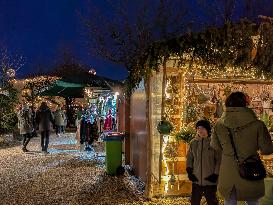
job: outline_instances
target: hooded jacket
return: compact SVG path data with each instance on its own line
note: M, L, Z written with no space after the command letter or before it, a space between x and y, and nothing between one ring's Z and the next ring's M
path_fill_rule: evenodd
M198 181L193 183L196 183L201 186L212 185L216 185L216 183L213 183L205 179L206 178L213 174L217 174L218 176L221 159L221 154L219 153L211 147L210 148L210 143L211 137L203 138L197 136L190 142L190 146L187 152L187 159L186 164L187 168L192 168L193 170L193 174L197 177Z
M50 129L50 123L54 123L53 115L50 109L47 105L41 105L36 114L35 120L37 124L39 127L39 131L49 131Z
M54 117L55 125L60 126L64 126L65 124L65 116L64 112L60 109L57 109L54 114Z
M21 109L18 114L17 116L18 118L18 127L21 135L26 134L32 133L33 129L32 116L31 111L28 109Z
M264 180L252 181L242 179L239 174L237 163L234 157L234 152L229 137L227 128L231 128L234 141L240 162L244 160L249 156L257 154L258 149L263 154L267 155L273 153L273 147L270 135L264 123L258 119L252 109L244 107L228 107L221 118L217 122L213 129L212 136L211 145L214 149L222 151L222 161L220 167L218 188L220 193L225 199L229 199L232 191L233 187L236 189L237 201L256 200L264 196Z

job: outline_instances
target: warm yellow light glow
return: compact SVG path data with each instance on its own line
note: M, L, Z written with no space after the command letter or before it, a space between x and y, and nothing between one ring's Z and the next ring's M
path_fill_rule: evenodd
M165 193L167 193L169 189L168 186L169 188L169 170L167 164L167 159L164 153L165 153L165 150L167 146L168 140L169 142L169 137L168 135L164 135L163 138L162 154L163 166L164 167L166 167L166 173L163 177L164 185L164 189Z

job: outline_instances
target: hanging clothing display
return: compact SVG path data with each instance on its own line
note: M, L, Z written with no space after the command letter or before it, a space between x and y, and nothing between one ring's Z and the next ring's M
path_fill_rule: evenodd
M88 100L89 103L82 112L81 110L78 112L77 119L81 118L79 131L80 133L80 144L83 146L85 143L85 150L90 150L92 145L94 141L98 140L100 134L104 131L113 131L117 129L116 114L116 110L117 96L107 93L108 94L98 96L97 100L91 99Z

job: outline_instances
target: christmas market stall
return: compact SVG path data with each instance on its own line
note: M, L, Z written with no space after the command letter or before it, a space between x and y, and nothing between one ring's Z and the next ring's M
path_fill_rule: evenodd
M224 104L225 100L230 93L236 91L241 91L245 93L250 97L251 101L250 107L255 111L259 119L263 120L270 131L273 131L272 127L273 121L272 105L273 95L273 81L258 78L254 75L254 71L243 72L234 68L224 72L207 67L205 68L197 65L186 65L182 67L173 67L174 61L170 60L166 64L166 69L161 69L151 77L150 88L150 117L149 121L150 127L150 135L152 142L153 149L151 158L152 162L151 168L154 187L153 194L164 194L168 195L187 194L191 192L191 184L188 180L186 172L186 152L190 141L195 135L195 124L197 120L206 119L210 121L213 125L221 116L224 110ZM203 74L202 69L210 70L212 72L207 72Z
M90 149L90 145L96 140L103 131L116 131L118 127L118 102L122 84L117 81L112 80L99 76L92 70L94 72L86 71L78 72L73 75L68 75L57 80L38 94L41 96L57 96L63 98L65 101L68 124L71 128L77 126L77 138L80 144L86 144L86 149ZM81 142L84 135L85 142Z
M84 88L82 91L84 99L82 103L81 108L77 110L78 112L78 119L81 115L85 120L87 122L96 122L98 126L97 127L99 133L103 132L101 131L117 130L118 121L118 117L117 110L118 112L119 99L122 98L122 83L111 79L96 75L96 70L92 69L88 71L79 72L75 75L71 75L65 76L62 80L67 82L74 83L80 83L86 86Z
M130 158L129 163L135 172L146 184L146 193L148 197L176 195L189 195L191 191L191 182L187 179L186 166L186 155L188 144L195 135L195 122L200 119L207 119L213 124L220 118L225 108L224 104L225 100L230 93L236 91L241 91L247 94L251 100L250 106L256 113L259 119L263 120L270 131L273 131L273 115L272 111L273 105L273 85L272 74L268 73L268 68L272 69L271 61L261 61L272 57L272 53L267 50L273 42L268 40L268 33L273 31L271 24L259 25L243 21L235 25L230 24L223 28L212 28L198 34L187 34L179 38L156 44L149 50L150 54L147 58L143 71L139 70L135 73L131 72L130 78L138 79L131 83L138 83L130 98L130 150L129 154ZM137 74L142 72L151 73L141 81ZM265 161L269 172L272 162L270 155ZM227 33L233 36L230 40Z
M200 119L208 119L212 124L221 117L224 109L224 102L227 96L232 92L237 91L241 91L248 94L251 99L250 107L254 110L259 118L264 121L270 131L273 131L273 80L257 79L252 72L243 72L235 69L231 69L227 72L215 71L206 73L206 75L202 75L202 68L199 66L186 67L188 66L174 68L172 60L168 60L166 70L162 68L151 77L149 91L149 115L147 120L146 115L146 110L144 105L147 101L144 88L143 81L131 96L131 136L130 163L142 180L147 181L147 176L145 172L150 164L151 168L151 189L152 195L188 195L191 191L191 184L188 180L186 172L186 154L189 142L195 135L195 122ZM152 149L148 150L146 145L148 133L150 136ZM150 128L150 131L147 130L147 124Z

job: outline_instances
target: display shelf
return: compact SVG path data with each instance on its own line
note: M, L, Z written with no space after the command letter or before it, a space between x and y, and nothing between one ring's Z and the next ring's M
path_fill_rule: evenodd
M186 161L186 157L175 157L174 160L177 161ZM174 161L171 159L166 159L167 162ZM273 157L273 156L272 155L272 157Z
M188 180L188 175L186 174L173 174L176 178L177 179L183 181L184 180ZM166 175L163 179L162 177L162 181L169 181L172 176L172 174L168 174L170 175Z

